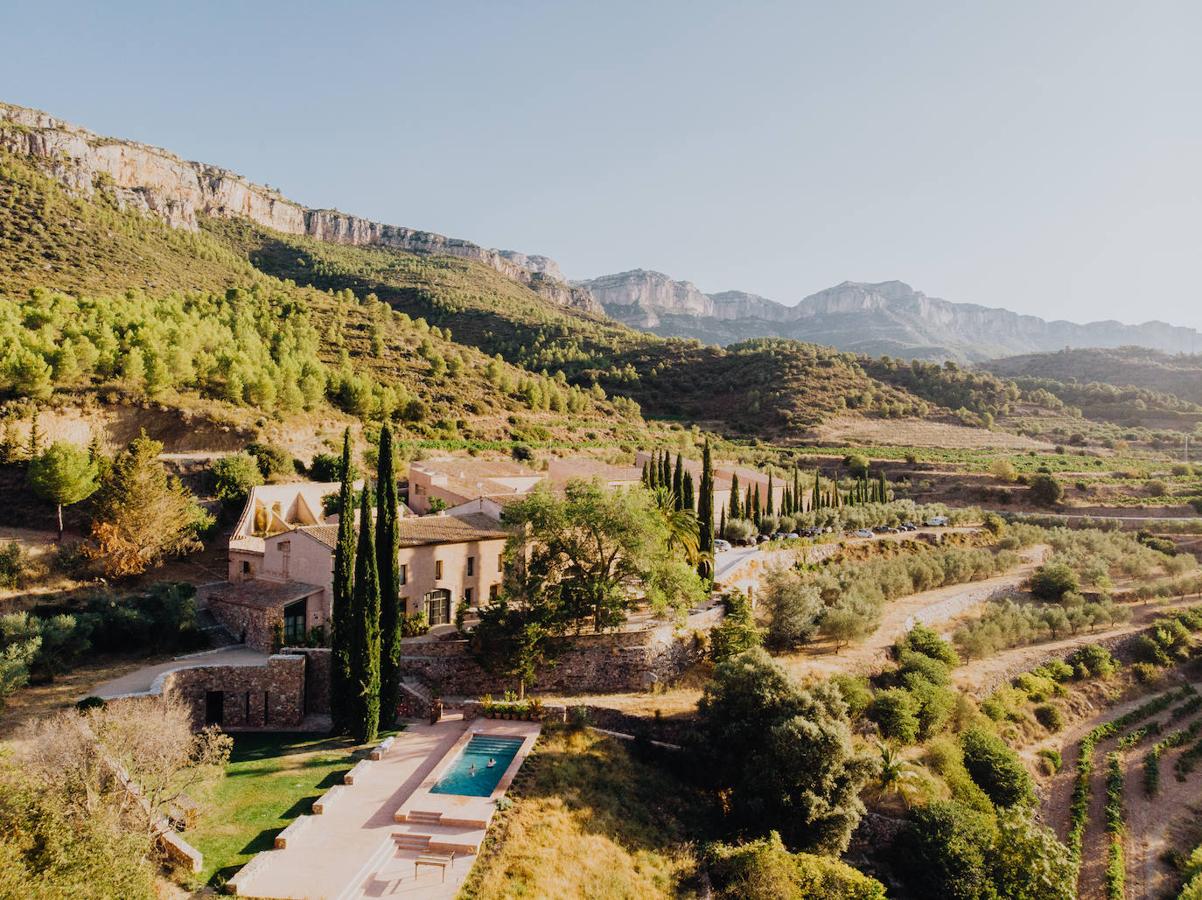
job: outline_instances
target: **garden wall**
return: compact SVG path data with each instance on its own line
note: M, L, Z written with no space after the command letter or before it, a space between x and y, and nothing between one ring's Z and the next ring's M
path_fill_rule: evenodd
M534 691L570 694L639 691L676 678L701 657L704 649L694 633L711 628L722 616L721 606L691 615L685 628L679 630L669 623L638 630L565 637L554 663L537 674ZM437 693L454 696L475 696L487 693L497 694L516 688L513 679L494 676L483 669L471 654L468 641L407 640L402 644L401 669L404 674L417 676Z

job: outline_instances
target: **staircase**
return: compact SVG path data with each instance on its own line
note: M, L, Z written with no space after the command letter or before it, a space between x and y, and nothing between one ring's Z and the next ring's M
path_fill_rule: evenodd
M227 647L239 645L224 625L219 622L207 607L201 607L196 610L196 628L208 637L210 649L223 649Z

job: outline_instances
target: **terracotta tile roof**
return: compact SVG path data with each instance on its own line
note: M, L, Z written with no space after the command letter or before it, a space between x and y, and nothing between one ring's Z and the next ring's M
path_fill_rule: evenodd
M222 582L202 585L197 588L197 600L227 602L264 609L279 608L322 591L323 587L297 582L271 582L259 580L249 580L241 583Z
M398 533L400 546L409 547L433 544L456 543L506 538L508 534L495 520L485 514L473 513L459 516L442 516L406 517L398 520ZM307 534L332 549L336 546L338 525L302 526L297 531Z

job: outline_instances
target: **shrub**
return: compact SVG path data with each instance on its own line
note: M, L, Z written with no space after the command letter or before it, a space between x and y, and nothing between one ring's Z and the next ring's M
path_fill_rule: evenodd
M263 476L256 460L247 453L234 453L216 460L212 465L211 469L214 479L214 495L223 502L234 504L244 502L251 489L263 483Z
M873 694L866 677L843 673L832 676L829 681L837 689L847 705L850 718L858 718L867 709L873 698Z
M308 471L309 477L316 482L330 483L339 481L341 476L341 457L333 453L319 453L314 455Z
M1091 677L1110 678L1117 670L1118 664L1110 652L1105 648L1099 645L1090 644L1078 649L1068 658L1067 662L1079 678L1087 678Z
M1067 593L1080 591L1080 580L1075 571L1065 563L1051 562L1039 567L1030 578L1030 592L1039 599L1050 601L1060 601Z
M1030 478L1028 482L1030 496L1033 502L1042 506L1053 506L1060 502L1064 493L1062 485L1055 477L1047 473L1037 473Z
M20 544L15 541L10 541L0 546L0 587L9 588L16 588L23 585L28 575L30 568L26 555Z
M913 683L917 678L936 685L947 685L950 681L950 671L947 665L940 661L920 653L908 650L902 650L898 662L898 675L901 682L908 685Z
M1064 722L1063 715L1059 707L1052 704L1044 703L1035 707L1034 711L1034 715L1037 721L1047 730L1052 733L1058 732L1063 728Z
M998 806L1005 807L1030 804L1034 798L1034 791L1031 778L1016 754L995 734L980 728L972 728L962 733L960 738L965 767L972 778Z
M762 639L759 629L755 625L750 603L745 595L736 590L724 595L722 599L725 607L726 613L719 625L710 631L711 653L713 659L720 662L731 658L760 644Z
M922 624L917 624L909 630L905 636L899 641L899 646L942 662L952 669L960 664L960 658L950 643L942 638L935 630Z
M707 871L713 883L716 897L732 900L776 900L780 898L840 898L844 900L885 900L885 888L880 883L838 860L806 853L792 854L785 848L779 834L773 830L768 837L738 845L716 844L707 847L704 856Z
M255 458L262 475L266 479L280 478L295 475L296 471L296 465L290 453L284 448L277 445L257 441L247 445L246 452Z
M1057 750L1053 748L1045 748L1038 751L1037 755L1039 758L1046 774L1052 775L1060 771L1063 766L1062 754Z
M910 692L901 688L891 688L877 693L868 707L866 713L867 717L877 725L883 737L908 744L914 742L919 734L920 726L918 716L919 704Z
M1019 674L1015 679L1014 683L1015 687L1024 692L1030 700L1037 703L1045 701L1055 694L1060 690L1057 683L1048 678L1038 675L1033 672Z

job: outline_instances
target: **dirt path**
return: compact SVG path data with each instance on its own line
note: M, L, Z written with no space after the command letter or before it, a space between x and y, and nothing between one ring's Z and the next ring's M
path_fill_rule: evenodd
M806 651L778 657L778 661L795 677L822 676L845 672L868 674L879 669L893 643L915 625L920 623L937 628L955 619L1000 593L1019 587L1050 552L1048 547L1041 545L1024 550L1022 564L1008 573L985 580L943 587L897 599L885 605L880 623L872 635L860 644L835 652L829 643L815 645Z

